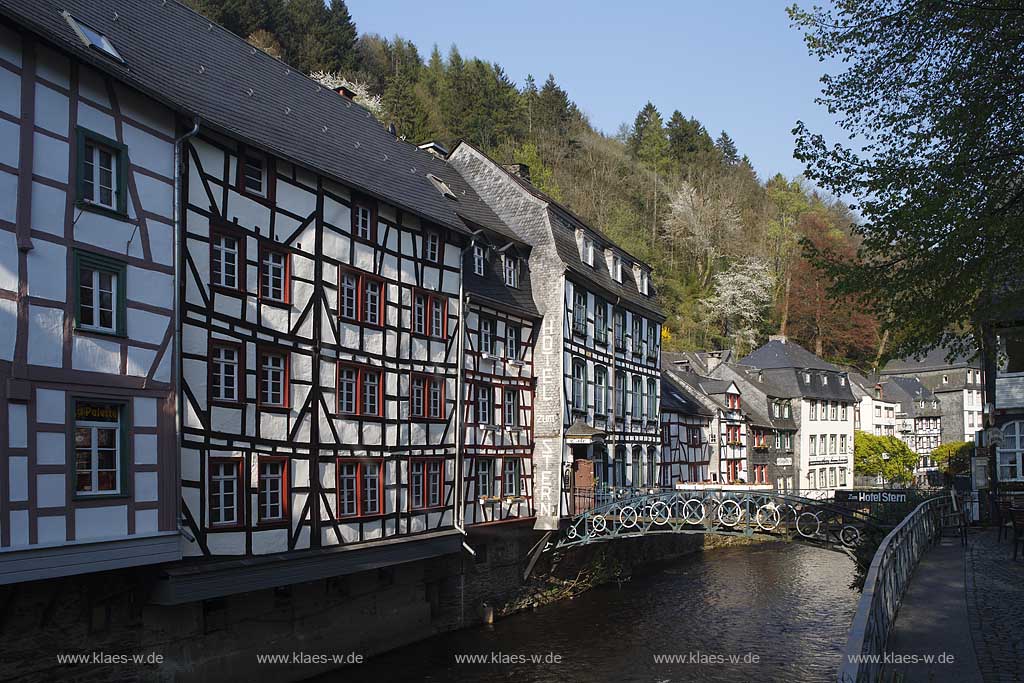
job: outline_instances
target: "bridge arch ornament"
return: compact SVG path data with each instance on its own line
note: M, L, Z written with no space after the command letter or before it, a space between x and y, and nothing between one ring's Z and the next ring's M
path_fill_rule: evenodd
M622 538L668 533L774 537L849 552L859 544L867 528L883 529L885 525L863 510L828 501L801 497L785 493L706 490L681 491L664 489L631 490L618 488L598 498L595 507L573 517L551 546L558 549Z

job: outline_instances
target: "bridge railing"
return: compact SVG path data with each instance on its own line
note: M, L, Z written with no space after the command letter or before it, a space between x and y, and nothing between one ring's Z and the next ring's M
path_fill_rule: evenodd
M851 627L838 674L838 683L872 683L879 680L882 674L884 649L902 600L918 562L927 549L941 534L943 517L956 502L947 494L924 501L884 538L873 558L867 573L863 591Z

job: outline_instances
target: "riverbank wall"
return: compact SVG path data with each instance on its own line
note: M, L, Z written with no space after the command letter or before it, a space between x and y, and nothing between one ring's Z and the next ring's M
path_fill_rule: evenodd
M304 679L437 634L482 623L490 606L498 618L516 611L569 598L602 583L625 579L644 565L747 540L698 535L665 535L584 546L565 553L545 553L528 583L522 579L530 550L543 535L522 524L471 529L467 541L471 551L313 582L176 606L155 606L147 601L158 571L137 569L20 584L0 592L0 636L4 641L4 655L0 660L0 680L39 681L225 681L274 679L276 683Z

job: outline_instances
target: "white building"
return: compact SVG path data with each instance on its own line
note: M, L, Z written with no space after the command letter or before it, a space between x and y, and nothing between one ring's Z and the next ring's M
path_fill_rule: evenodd
M172 375L177 360L174 342L174 143L177 121L171 110L139 91L125 75L142 65L125 63L118 51L118 35L109 41L90 10L22 17L14 7L9 12L32 31L0 27L0 445L0 584L34 580L171 561L182 557L177 516L178 495Z
M853 479L853 448L856 401L846 372L782 337L773 337L769 342L742 359L739 363L762 369L765 382L775 387L779 398L791 400L793 417L797 426L797 446L794 465L796 487L802 494L814 496L831 496L837 488L851 487Z

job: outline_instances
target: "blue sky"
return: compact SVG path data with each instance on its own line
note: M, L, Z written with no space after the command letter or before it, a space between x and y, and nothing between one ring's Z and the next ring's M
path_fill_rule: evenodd
M792 128L798 119L834 139L837 132L824 108L814 104L824 66L808 54L799 33L791 28L784 8L794 0L635 0L625 3L597 0L429 0L346 0L359 31L401 36L415 42L425 59L436 42L445 54L453 42L464 55L499 62L520 85L530 72L541 85L550 71L600 130L613 134L621 122L630 122L649 98L667 118L675 108L702 121L715 138L723 128L734 138L741 152L747 154L762 178L780 171L790 177L804 170L793 157Z

